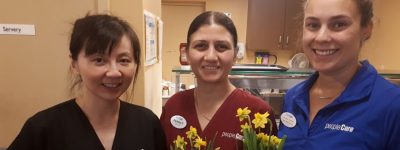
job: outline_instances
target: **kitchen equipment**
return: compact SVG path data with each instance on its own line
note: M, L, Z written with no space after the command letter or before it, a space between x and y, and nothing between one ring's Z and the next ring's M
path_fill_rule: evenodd
M290 59L288 63L290 69L291 68L302 69L306 69L310 67L309 61L307 57L304 53L299 53L295 54L292 58L293 59Z
M272 64L276 64L277 62L277 56L272 54L268 52L255 52L255 64L266 64L264 65ZM271 57L275 58L274 59L273 63L269 63Z
M288 68L278 65L272 65L256 64L235 64L232 68L233 71L284 71L288 70Z

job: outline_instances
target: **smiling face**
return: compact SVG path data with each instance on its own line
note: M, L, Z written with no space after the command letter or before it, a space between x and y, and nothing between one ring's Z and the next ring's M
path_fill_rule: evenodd
M131 41L126 37L128 36L123 36L118 44L111 50L111 54L99 54L85 55L85 50L81 50L76 61L72 64L74 72L80 75L82 80L81 84L83 92L83 99L102 100L117 100L127 89L131 83L134 76L137 65L134 60L133 49L131 45Z
M320 72L336 72L341 70L356 69L358 65L358 57L363 41L367 39L371 33L372 23L371 23L364 27L360 26L361 17L356 4L354 0L309 0L305 7L303 35L303 48L305 53L308 57L314 69Z
M195 32L190 36L190 41L188 51L188 57L189 63L193 71L196 76L199 83L212 83L223 82L228 81L228 75L234 62L234 48L232 36L223 26L215 24L209 25L203 25Z

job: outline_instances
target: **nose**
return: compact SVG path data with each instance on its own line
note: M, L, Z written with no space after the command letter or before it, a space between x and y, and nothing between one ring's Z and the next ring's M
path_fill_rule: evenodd
M120 77L122 74L118 67L116 63L111 63L108 68L106 74L107 77Z
M216 61L217 59L217 54L216 50L214 46L210 46L208 50L207 51L206 55L204 56L204 60L211 61Z
M315 38L316 41L321 42L327 42L331 41L331 37L329 29L325 26L323 26L317 31L316 35L317 34Z

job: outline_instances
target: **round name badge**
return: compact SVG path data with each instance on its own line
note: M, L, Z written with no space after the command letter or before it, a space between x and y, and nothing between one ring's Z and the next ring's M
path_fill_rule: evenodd
M170 121L172 125L173 126L178 129L182 129L186 127L187 123L187 121L182 116L178 115L175 115L171 117Z
M286 127L293 128L296 124L297 123L296 120L295 116L291 113L287 112L283 112L285 113L282 113L280 117L281 121Z

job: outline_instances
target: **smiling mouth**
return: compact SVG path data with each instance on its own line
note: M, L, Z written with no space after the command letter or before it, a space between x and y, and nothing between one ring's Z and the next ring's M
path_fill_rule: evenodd
M220 68L219 66L202 66L202 69L212 70L216 70Z
M120 86L122 84L120 83L104 83L102 84L104 87L111 88L116 88Z
M315 54L322 56L327 56L332 55L338 51L340 49L312 49Z

